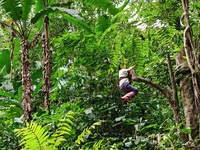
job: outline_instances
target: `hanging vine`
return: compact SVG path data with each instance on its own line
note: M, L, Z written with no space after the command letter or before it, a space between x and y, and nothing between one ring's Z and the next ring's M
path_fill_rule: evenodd
M197 51L195 49L194 43L192 38L193 34L192 29L190 25L189 16L189 10L188 0L182 0L182 5L184 13L183 14L180 21L182 26L183 27L185 28L184 33L184 49L186 54L187 60L188 65L191 71L193 87L194 89L195 99L197 103L197 104L199 108L200 106L200 83L199 85L200 79L200 74L199 59ZM182 24L182 19L184 15L185 25ZM200 112L200 109L198 108L199 110Z

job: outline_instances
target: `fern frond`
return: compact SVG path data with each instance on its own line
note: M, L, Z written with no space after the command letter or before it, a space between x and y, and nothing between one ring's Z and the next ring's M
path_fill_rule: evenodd
M15 132L17 136L23 136L22 140L20 141L20 145L24 145L24 148L27 149L31 150L42 149L47 150L52 149L54 150L58 148L55 148L63 142L61 141L65 141L66 140L64 136L66 135L70 135L72 130L72 129L70 125L74 123L68 118L75 118L71 115L73 115L73 112L69 111L65 116L67 118L63 119L60 119L60 123L57 125L58 127L57 131L50 137L48 134L48 131L45 131L45 128L33 122L28 123L27 121L26 126L26 127L22 129L16 129Z
M52 146L53 144L52 149L56 149L57 146L61 144L61 142L67 140L65 139L64 138L65 135L70 135L72 130L71 126L69 125L74 123L69 119L67 118L70 118L74 119L74 117L72 116L74 113L70 111L65 115L66 118L64 119L59 119L60 123L57 126L59 127L56 132L52 135L53 138L47 140L47 142L52 144ZM71 124L68 124L69 123Z
M75 142L76 143L80 145L82 141L83 143L84 141L84 136L88 134L91 134L91 130L90 132L91 129L95 129L95 126L100 125L101 125L101 122L96 122L93 124L88 128L88 127L84 129L82 133L80 134Z
M93 149L97 150L101 148L101 145L104 139L100 140L99 141L94 143L93 148Z
M19 136L21 135L24 136L20 142L20 146L21 145L25 144L25 148L30 149L41 149L41 148L44 144L48 138L50 136L46 134L49 132L45 132L45 129L39 125L38 125L35 123L31 122L30 125L27 121L26 126L28 127L21 129L19 129L15 130L15 131L18 137Z

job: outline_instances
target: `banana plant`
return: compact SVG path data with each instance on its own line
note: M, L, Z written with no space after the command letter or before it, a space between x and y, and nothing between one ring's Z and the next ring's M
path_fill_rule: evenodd
M39 26L40 28L42 19L44 18L44 29L42 37L42 47L43 51L42 53L43 75L43 82L44 100L44 108L50 112L50 99L49 101L50 96L51 82L50 77L51 79L52 65L51 67L52 61L52 57L53 47L52 43L50 44L50 37L48 29L49 29L49 19L51 19L49 16L50 13L54 13L59 11L61 12L62 11L68 13L73 16L74 15L78 17L78 11L61 7L57 7L58 4L56 4L52 1L54 0L38 0L36 3L36 9L39 13L38 12L35 16L31 21L33 24L37 22L38 28ZM70 2L63 5L59 5L62 6L69 6L70 4Z
M21 43L20 42L21 48L21 53L22 73L22 99L21 104L23 108L23 116L26 121L28 121L32 120L32 112L33 100L32 96L33 90L31 75L31 70L29 58L29 52L38 42L41 36L41 31L42 27L40 25L40 29L39 31L33 40L34 41L30 41L29 37L31 32L31 30L34 24L40 22L41 24L41 18L37 18L37 16L35 16L33 20L36 22L31 21L31 17L33 12L30 10L32 10L34 5L37 4L38 7L35 7L39 10L44 7L49 5L52 1L44 1L38 0L36 3L35 0L1 0L1 4L9 18L11 18L12 22L14 23L12 33L14 37L20 39ZM52 8L53 12L55 12L60 9ZM66 13L70 13L69 10L62 10L68 12ZM6 25L6 26L11 27L10 25ZM42 8L38 8L39 6ZM49 2L49 4L46 3Z
M32 106L33 102L32 95L32 91L33 87L32 86L32 82L30 70L31 70L30 66L29 57L29 50L34 47L37 43L39 39L38 36L31 42L28 42L28 38L31 30L30 29L31 24L28 23L29 15L31 13L31 9L35 1L31 0L20 0L22 1L16 0L2 0L1 2L3 7L8 15L12 18L12 22L14 22L15 27L15 37L19 38L21 41L21 51L22 71L22 92L23 90L22 97L22 102L21 102L23 109L23 118L27 117L27 121L30 121L32 118Z

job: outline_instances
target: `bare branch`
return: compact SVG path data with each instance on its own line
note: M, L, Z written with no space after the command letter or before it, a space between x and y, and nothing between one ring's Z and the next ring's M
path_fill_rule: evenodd
M159 87L161 86L156 83L144 78L140 77L137 76L134 70L131 71L132 75L132 80L138 82L142 82L150 85L159 90L167 99L170 103L174 103L173 102L171 98L165 91L162 87Z

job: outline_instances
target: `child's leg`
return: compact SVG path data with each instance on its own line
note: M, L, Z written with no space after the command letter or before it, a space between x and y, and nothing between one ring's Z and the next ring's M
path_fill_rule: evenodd
M122 100L131 99L133 95L134 97L135 93L131 91L132 92L127 93L125 96L121 97Z
M134 92L136 96L138 94L139 90L132 85L130 84L128 84L126 88L130 91Z

